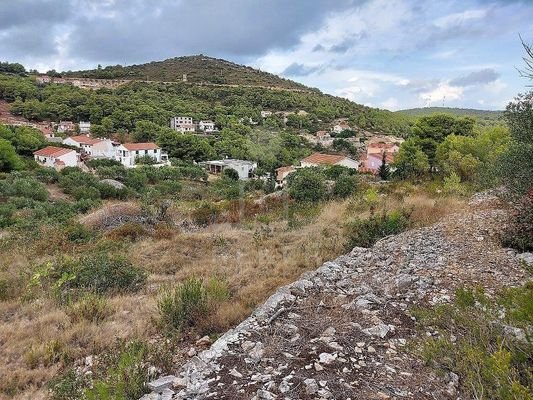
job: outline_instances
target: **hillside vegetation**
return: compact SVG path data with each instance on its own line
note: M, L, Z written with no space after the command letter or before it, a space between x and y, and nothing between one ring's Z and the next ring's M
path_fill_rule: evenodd
M447 114L460 117L470 117L474 118L484 125L492 125L503 122L503 111L481 110L477 109L444 107L426 107L424 108L417 108L400 110L395 113L417 118L437 114Z
M294 89L308 89L303 85L293 81L282 78L278 76L249 67L224 60L201 55L179 57L137 65L126 66L118 65L90 70L72 72L72 71L62 73L61 75L67 77L101 78L112 79L128 79L173 82L182 81L183 75L187 74L187 82L235 85L278 87Z

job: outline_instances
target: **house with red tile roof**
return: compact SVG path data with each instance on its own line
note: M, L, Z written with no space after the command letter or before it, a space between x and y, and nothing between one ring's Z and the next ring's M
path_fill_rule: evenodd
M71 149L63 148L52 146L48 146L44 148L39 150L38 150L33 153L35 161L41 165L47 167L51 167L55 168L60 169L66 166L71 167L77 166L79 155L76 151Z
M291 166L284 166L276 169L276 186L281 187L282 187L287 183L287 179L289 175L297 170L297 167Z
M357 170L359 167L359 162L345 156L337 154L331 154L315 153L301 160L301 166L304 167L329 166L338 165Z
M63 140L63 144L69 145L71 146L80 148L83 153L96 158L114 158L116 153L115 149L118 144L113 142L108 139L101 139L93 138L88 135L79 135L75 136L68 137Z
M115 158L127 167L136 167L138 158L148 156L154 158L155 164L168 163L168 155L162 152L160 148L154 143L125 143L116 147Z
M362 167L360 172L368 172L376 174L383 162L383 157L385 154L385 164L390 165L394 160L395 156L399 150L399 146L395 143L373 142L375 143L369 143L368 145L366 154L363 155L360 160Z

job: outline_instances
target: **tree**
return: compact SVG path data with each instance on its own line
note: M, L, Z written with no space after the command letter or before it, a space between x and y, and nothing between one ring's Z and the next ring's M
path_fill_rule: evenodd
M409 139L403 142L393 164L394 169L395 167L394 175L401 179L414 179L423 177L429 171L430 167L429 161L427 156L417 145L413 139Z
M324 176L320 170L316 168L302 168L291 174L288 179L289 189L289 193L292 198L298 201L307 202L317 202L324 199L326 195L326 189Z
M380 166L378 170L378 174L382 180L388 180L388 179L390 175L390 168L388 164L387 166L386 159L386 152L383 152L382 159L382 163Z
M163 128L157 139L157 143L165 150L166 150L171 158L175 158L187 161L204 161L215 158L216 154L213 148L206 139L196 136L197 135L184 134L174 131L169 128Z
M5 139L0 139L0 171L5 172L10 172L14 170L21 169L23 164L16 152L15 149L9 141Z
M334 197L341 198L345 198L351 195L356 192L359 186L359 178L355 175L351 175L347 173L343 173L337 178L333 187L332 193Z
M135 124L135 128L132 134L132 137L135 142L154 142L162 130L162 127L150 121L141 120Z
M511 134L513 140L507 151L502 154L499 160L498 167L498 172L503 182L509 189L514 194L518 196L526 194L533 186L533 91L524 95L520 95L506 107L505 115Z

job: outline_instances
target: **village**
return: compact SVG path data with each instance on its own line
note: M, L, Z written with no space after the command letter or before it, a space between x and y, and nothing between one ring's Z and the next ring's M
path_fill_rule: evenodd
M10 126L25 126L39 130L49 143L47 147L34 151L34 158L41 166L54 168L59 170L65 167L79 167L86 169L85 162L94 159L108 159L117 161L127 168L148 164L156 167L170 165L168 154L155 143L151 142L137 143L122 143L114 139L94 137L91 133L91 123L87 121L32 122L20 117L13 116L4 108L0 113L0 123ZM354 128L348 124L347 118L334 120L329 130L321 130L314 133L300 133L299 135L311 145L320 150L303 159L296 165L282 166L273 171L276 187L281 188L286 185L289 175L300 168L339 165L363 173L376 175L382 165L389 165L393 163L395 155L404 139L388 135L381 135L364 132L360 135L355 135ZM226 158L219 160L197 161L210 175L219 175L226 169L233 169L238 173L239 179L244 180L255 178L266 179L270 178L270 172L263 176L257 176L257 161ZM169 124L171 129L184 134L217 137L219 130L213 121L209 120L194 121L191 116L177 116L170 119ZM357 149L357 157L331 151L336 137L341 137ZM265 119L275 115L286 123L289 115L305 115L306 111L286 112L275 112L263 110L260 117ZM257 121L240 119L240 123L245 122L251 125L258 125Z

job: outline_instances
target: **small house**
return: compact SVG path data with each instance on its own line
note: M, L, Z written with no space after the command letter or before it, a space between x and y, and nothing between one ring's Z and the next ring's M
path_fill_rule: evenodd
M57 127L57 132L61 133L65 133L74 132L75 130L75 126L74 122L70 121L60 121Z
M284 166L276 169L276 186L278 187L282 187L286 185L288 176L297 170L297 168L293 166Z
M193 132L196 130L196 126L193 121L193 117L179 116L171 118L170 122L170 126L173 130L184 133L187 132Z
M81 121L79 123L79 130L81 134L89 134L91 130L91 122Z
M214 122L207 120L209 121L199 121L198 124L198 129L207 133L210 133L215 131L215 126Z
M301 166L306 167L327 166L338 165L357 170L359 167L359 162L345 156L336 154L331 154L315 153L301 160Z
M138 159L141 157L153 157L155 165L168 162L168 158L167 154L163 153L159 147L154 143L123 143L125 144L118 145L115 150L115 159L125 166L130 168L138 165Z
M210 174L218 174L222 173L226 169L231 169L235 170L238 174L240 180L245 180L253 178L255 171L257 168L257 163L252 161L233 159L224 159L222 160L218 160L208 161L200 163L200 165L204 165Z
M51 146L44 147L46 148L38 150L33 153L35 161L41 165L46 167L50 167L58 169L61 169L65 167L76 167L77 165L79 156L77 152L71 149L64 148Z

